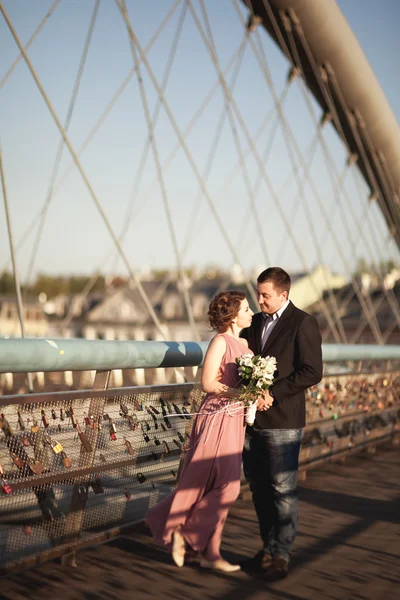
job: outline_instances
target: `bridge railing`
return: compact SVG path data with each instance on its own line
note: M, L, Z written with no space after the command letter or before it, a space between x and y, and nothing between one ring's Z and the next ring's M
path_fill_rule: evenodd
M17 373L31 371L96 370L92 389L60 391L0 396L1 411L0 464L3 490L0 494L0 547L3 572L76 551L80 547L100 541L143 519L147 510L172 489L176 483L192 425L190 413L196 411L203 395L198 383L193 383L107 388L112 369L200 366L208 344L168 342L90 342L83 340L0 340L0 371ZM321 383L308 391L307 406L308 425L305 429L300 458L300 469L305 470L325 460L337 458L390 438L398 431L400 412L400 348L392 346L324 346L325 376Z

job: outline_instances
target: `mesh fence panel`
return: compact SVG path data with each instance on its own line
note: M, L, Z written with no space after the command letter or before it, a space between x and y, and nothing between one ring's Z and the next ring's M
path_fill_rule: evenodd
M175 386L169 386L169 390L150 393L136 393L133 387L129 393L101 398L91 398L84 391L82 398L68 398L68 392L53 401L33 404L15 404L2 406L2 435L0 443L0 462L3 473L3 490L0 503L0 540L3 565L68 541L73 542L83 533L100 531L106 528L142 519L149 507L171 490L177 479L180 459L189 434L186 430L190 421L190 407L201 395L201 391L175 391Z
M0 535L1 569L8 571L32 557L59 554L77 546L91 543L102 532L142 520L149 508L172 490L178 479L179 470L193 421L189 414L198 410L203 394L191 384L141 388L120 388L95 394L91 391L67 392L38 396L42 400L31 404L29 395L1 398L1 417L0 460L4 490L0 494ZM392 435L398 430L400 411L399 395L400 387L399 364L389 371L371 372L371 366L364 365L365 371L359 373L327 376L321 383L307 392L307 425L304 434L300 458L301 468L306 468L313 463Z

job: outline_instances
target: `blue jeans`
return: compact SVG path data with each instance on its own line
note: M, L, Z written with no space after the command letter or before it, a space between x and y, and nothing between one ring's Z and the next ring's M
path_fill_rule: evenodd
M298 514L297 480L298 468L298 462L302 433L302 429L263 429L253 428L250 434L250 441L243 451L243 463L245 476L249 483L258 520L265 551L275 555L280 555L288 561L296 534Z

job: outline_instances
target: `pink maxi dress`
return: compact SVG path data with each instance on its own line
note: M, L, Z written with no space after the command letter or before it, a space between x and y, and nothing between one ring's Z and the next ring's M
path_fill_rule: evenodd
M195 552L202 554L209 560L216 560L220 558L220 546L224 524L230 507L237 498L240 490L241 460L245 432L244 409L240 404L208 393L204 399L194 422L186 456L178 485L174 491L145 515L155 540L162 545L172 544L172 534L178 526L182 525L181 532L187 542ZM221 362L220 373L220 381L230 387L237 387L239 383L238 369L235 360L243 354L251 352L244 343L227 334L218 334L223 336L226 342L226 351Z

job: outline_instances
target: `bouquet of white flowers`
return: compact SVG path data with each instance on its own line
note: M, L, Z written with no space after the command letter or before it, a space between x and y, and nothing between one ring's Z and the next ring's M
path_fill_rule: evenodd
M261 396L263 391L268 390L272 385L274 381L274 374L277 364L276 358L268 356L264 358L259 355L254 356L249 353L241 356L236 359L238 366L238 371L244 386L243 390L238 398L246 407L246 422L249 426L254 424L257 407L257 398Z

